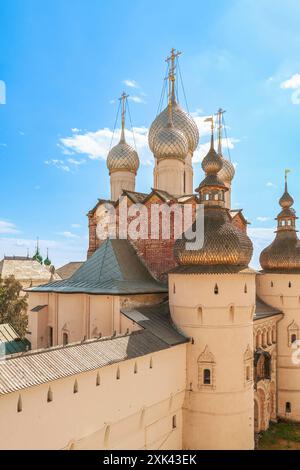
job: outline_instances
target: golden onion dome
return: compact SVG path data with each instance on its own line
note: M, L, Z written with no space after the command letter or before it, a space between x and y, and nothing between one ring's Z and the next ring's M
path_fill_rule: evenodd
M223 165L221 169L218 173L218 178L225 183L231 183L233 179L235 174L235 170L234 166L231 161L224 158L223 159L222 157Z
M199 133L198 128L195 122L191 116L179 106L177 102L173 100L172 107L172 120L175 128L180 130L185 136L187 140L188 144L188 152L193 153L198 146L199 138ZM150 150L155 154L155 144L156 136L160 130L165 128L167 125L169 120L169 116L168 105L155 119L150 128L148 138Z
M223 160L218 153L214 150L213 127L212 126L211 147L205 158L203 159L202 166L206 174L204 179L197 190L200 194L200 200L204 205L204 237L203 244L198 247L194 244L194 248L188 246L190 235L197 232L199 221L194 221L191 234L185 234L175 242L174 249L175 257L179 265L186 266L197 266L207 270L211 269L220 270L236 269L237 270L245 268L248 264L252 256L253 248L251 241L245 232L241 230L233 224L228 209L224 208L224 193L227 189L222 181L218 178L217 174L222 168Z
M279 203L282 208L289 208L293 205L294 201L292 197L290 195L286 189L284 193L279 200Z
M278 214L277 219L278 223L275 240L261 252L260 259L260 263L263 270L267 272L300 272L300 242L297 236L296 227L296 221L297 217L295 211L291 206L293 203L293 199L288 192L287 185L287 181L285 184L285 191L279 201L279 203L283 210Z
M219 207L206 207L204 211L204 239L203 246L198 249L187 249L185 235L183 238L176 240L174 248L175 257L179 265L190 266L196 265L206 267L220 267L231 266L245 268L249 263L252 256L253 248L252 243L247 234L232 224L227 210ZM193 227L193 231L197 230L194 222Z
M153 152L155 156L158 160L169 158L174 158L184 160L188 152L188 143L186 138L183 132L176 128L172 123L168 123L164 128L160 129L155 138L153 148Z
M203 158L202 163L202 168L205 173L211 175L217 175L222 168L223 166L223 162L222 158L215 150L213 146L213 141L210 148L210 149L206 156Z
M107 167L110 173L117 171L122 171L127 170L132 172L136 174L139 167L139 158L137 152L128 144L126 142L123 134L122 134L120 142L110 150L107 159Z

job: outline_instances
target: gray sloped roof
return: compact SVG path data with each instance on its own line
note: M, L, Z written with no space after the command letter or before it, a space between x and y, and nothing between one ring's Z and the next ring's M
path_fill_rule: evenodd
M143 328L156 336L166 343L171 346L187 342L190 339L178 330L172 321L169 308L169 302L166 301L162 303L153 305L137 307L133 309L121 309L121 312L127 317Z
M257 320L268 317L276 315L282 314L282 311L267 304L258 297L256 297L256 307L254 317L254 321Z
M150 333L145 331L139 331L128 335L119 336L112 338L106 338L95 340L90 340L83 343L78 343L25 353L0 359L0 395L13 392L63 378L76 375L80 373L94 370L108 365L135 358L168 348L169 346L161 340Z
M115 240L107 239L79 269L68 279L61 281L50 283L29 289L30 291L45 292L78 293L103 294L119 295L126 294L157 293L162 293L167 292L167 287L154 279L138 257L134 249L128 240Z
M70 262L65 265L62 266L56 270L56 272L61 278L62 279L67 279L71 277L83 264L85 262L81 261L79 262Z

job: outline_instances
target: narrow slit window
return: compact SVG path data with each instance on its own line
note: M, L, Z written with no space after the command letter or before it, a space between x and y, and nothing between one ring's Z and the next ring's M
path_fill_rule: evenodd
M286 413L291 413L291 403L290 402L286 402L286 408L285 406Z
M292 345L295 341L296 343L297 337L297 335L296 334L292 334L291 337L291 343Z
M18 413L22 412L23 407L22 406L22 400L21 396L19 396L17 406L17 411Z
M78 393L78 383L77 378L74 383L73 389L73 393L76 394Z
M219 293L219 289L217 283L214 288L214 294L218 295L217 294Z
M210 385L211 383L211 373L210 369L204 369L203 374L203 381L204 385Z
M247 293L247 284L245 284L244 289L244 293Z
M150 363L149 368L152 369L153 369L153 360L154 359L150 358Z
M137 374L138 370L137 362L136 364L135 362L134 369L134 374Z
M100 375L98 371L96 378L96 385L97 387L100 386L101 381L100 380Z
M47 402L49 403L53 401L53 393L51 387L49 387L47 395Z
M119 368L117 369L116 378L118 380L120 380L120 369Z
M172 419L172 429L176 429L177 427L177 417L175 414Z

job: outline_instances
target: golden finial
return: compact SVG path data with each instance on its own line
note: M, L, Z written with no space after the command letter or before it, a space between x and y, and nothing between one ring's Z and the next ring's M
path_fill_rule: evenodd
M221 155L222 155L222 138L223 118L222 120L223 115L226 111L221 108L220 107L218 111L216 114L218 121L218 154Z
M126 107L126 103L127 99L129 96L124 91L119 99L122 103L122 115L121 113L122 119L122 127L121 136L121 140L125 140L125 123Z
M173 48L172 47L170 57L167 57L166 61L169 65L169 72L168 76L169 84L169 103L175 101L175 86L176 66L176 58L178 58L182 53L179 51L177 51Z
M215 147L214 146L214 120L213 116L211 116L207 118L203 121L206 122L211 122L211 148Z
M285 192L287 192L287 177L288 173L292 172L291 171L290 169L285 169Z

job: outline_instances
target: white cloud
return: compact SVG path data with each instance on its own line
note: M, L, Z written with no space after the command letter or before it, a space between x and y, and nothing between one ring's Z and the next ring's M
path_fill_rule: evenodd
M129 96L129 100L130 100L136 103L141 104L146 104L146 101L142 98L140 96L134 95L133 96Z
M117 144L120 138L121 133L121 129L116 129L114 133L110 128L103 128L93 132L89 131L81 133L75 133L69 137L65 137L60 139L59 145L63 150L85 155L92 160L106 160L110 147L112 141L112 146ZM133 134L131 130L126 130L125 134L127 142L134 147L136 145L137 151L139 155L142 165L153 165L153 156L148 146L148 129L142 126L133 128ZM209 137L211 132L211 126L209 122L205 122L206 116L199 116L200 109L193 113L193 117L199 129L200 141L207 140L207 143L201 143L196 151L195 150L193 161L197 163L203 159L210 147ZM239 140L230 136L228 139L222 138L222 144L223 148L233 149Z
M267 188L268 187L272 187L276 188L277 186L273 183L269 181L269 182L266 183Z
M57 234L66 238L79 238L78 235L71 233L73 232L68 231L64 231L62 232L57 232Z
M291 96L291 102L295 105L299 105L300 103L300 74L296 73L297 74L292 75L289 79L281 83L280 86L283 89L289 89L294 90Z
M86 155L93 160L106 160L110 148L111 140L112 142L112 146L116 145L120 139L121 133L121 129L116 129L114 133L110 128L104 128L94 132L88 132L81 134L76 134L70 137L63 138L59 141L65 148L73 151L78 154L82 154ZM142 164L149 164L153 159L152 155L148 147L148 129L145 127L133 127L134 135L134 139L132 131L126 130L125 133L127 142L134 147L134 141Z
M281 83L280 86L283 89L296 89L300 88L300 74L296 73L297 74L292 75L289 79Z
M16 228L15 224L12 223L7 221L0 220L0 234L15 234L20 232L16 229Z
M258 216L256 220L260 222L265 222L270 220L270 217Z
M122 82L128 87L131 88L139 88L139 87L138 83L134 80L130 79L127 79Z
M81 226L82 225L78 224L74 223L76 224L71 224L71 227L74 228L81 228Z
M81 132L81 129L79 129L75 127L76 128L72 128L71 130L74 134L75 133Z
M69 161L67 162L73 165L78 166L79 166L87 162L85 161L87 160L83 159L77 160L73 158L70 158L66 161Z
M70 172L70 167L62 160L56 159L52 159L44 162L46 165L53 166L66 172Z

